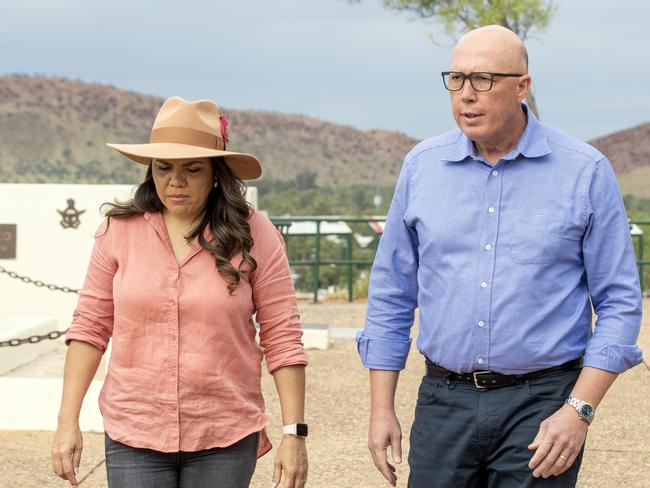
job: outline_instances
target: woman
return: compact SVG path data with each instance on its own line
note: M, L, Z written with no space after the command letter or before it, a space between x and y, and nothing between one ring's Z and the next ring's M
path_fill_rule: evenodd
M285 433L276 456L272 485L277 486L283 476L286 487L304 487L307 473L304 414L304 367L308 362L301 343L301 328L282 237L267 218L252 210L246 201L244 179L259 178L262 169L254 156L226 151L228 123L215 103L205 100L190 102L174 96L163 103L154 123L149 144L108 145L136 162L148 165L145 181L139 186L132 201L108 205L107 219L97 233L88 272L66 341L69 346L65 364L63 397L52 452L54 472L75 486L83 443L78 421L82 401L110 338L113 342L109 368L100 397L100 406L104 419L107 477L110 488L224 487L233 488L248 487L258 458L272 448L264 430L266 420L260 382L262 355L275 382L280 400ZM260 347L255 340L254 313L260 326Z

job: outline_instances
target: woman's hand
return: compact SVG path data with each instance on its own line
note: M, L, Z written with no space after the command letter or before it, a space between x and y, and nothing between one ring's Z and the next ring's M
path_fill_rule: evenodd
M305 438L299 437L293 435L285 434L283 437L275 458L272 488L278 488L283 474L285 479L284 488L303 488L306 484L308 469L308 461Z
M69 481L72 486L78 486L78 482L76 478L78 474L83 446L83 438L79 427L78 422L73 421L59 424L55 435L51 453L54 472L63 479Z

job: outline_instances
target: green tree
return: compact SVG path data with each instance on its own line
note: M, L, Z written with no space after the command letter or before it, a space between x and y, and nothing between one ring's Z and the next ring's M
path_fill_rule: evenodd
M513 31L525 40L535 31L542 31L548 26L556 9L553 0L381 0L384 6L389 9L414 12L418 17L437 21L442 25L446 34L453 39L470 30L486 25L496 24L501 25ZM537 106L532 90L528 91L527 102L535 114L539 115ZM358 3L362 0L347 0L351 3Z
M317 177L317 173L313 171L306 170L298 173L295 178L295 183L298 189L312 189L317 187L316 181Z

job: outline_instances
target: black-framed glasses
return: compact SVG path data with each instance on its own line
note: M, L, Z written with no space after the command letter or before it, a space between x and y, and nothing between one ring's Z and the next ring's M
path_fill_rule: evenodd
M490 90L493 86L495 77L520 77L524 74L502 73L480 72L472 72L468 74L456 71L446 71L441 73L445 87L448 91L458 91L462 90L466 79L469 79L471 85L474 90L480 92L485 92Z

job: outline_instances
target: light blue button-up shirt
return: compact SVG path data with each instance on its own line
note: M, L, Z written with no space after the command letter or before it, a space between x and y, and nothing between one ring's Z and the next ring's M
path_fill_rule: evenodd
M642 303L634 252L624 206L610 162L593 147L538 121L530 111L526 128L515 149L492 167L476 150L471 140L458 130L423 141L406 155L371 273L366 325L357 338L357 346L365 368L388 370L403 370L411 343L410 334L416 307L420 312L417 349L431 361L456 372L487 370L516 375L557 365L584 355L586 365L619 374L641 362L641 352L635 344L640 328ZM592 333L592 306L598 318Z

